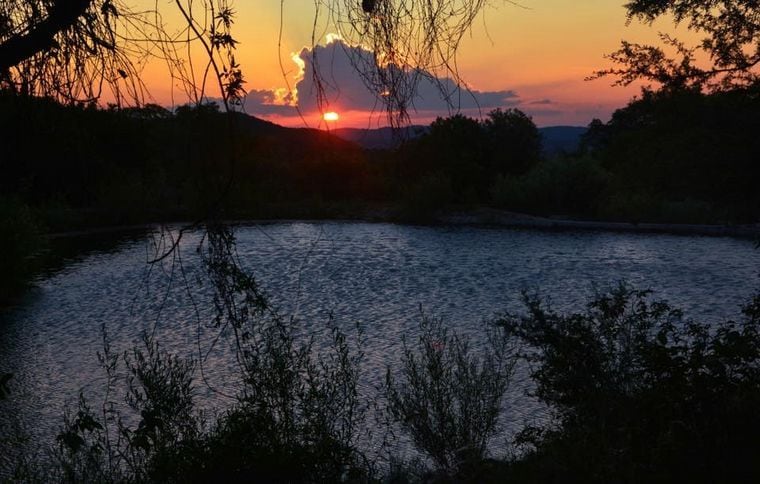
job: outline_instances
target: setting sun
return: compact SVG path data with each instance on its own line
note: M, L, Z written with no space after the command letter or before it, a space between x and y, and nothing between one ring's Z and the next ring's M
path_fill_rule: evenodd
M340 116L335 112L327 112L323 114L323 119L328 122L335 122L339 120Z

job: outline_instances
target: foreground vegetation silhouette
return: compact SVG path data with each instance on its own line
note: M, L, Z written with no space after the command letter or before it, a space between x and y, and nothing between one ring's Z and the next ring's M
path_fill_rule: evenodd
M532 362L537 397L553 410L555 425L543 428L526 427L516 441L533 449L516 467L522 477L545 482L571 480L593 482L746 482L758 479L760 467L753 457L760 449L760 421L755 410L760 398L760 297L756 297L743 308L743 320L713 325L687 320L680 310L650 298L650 293L624 286L591 300L585 313L561 315L550 310L535 296L525 297L527 314L519 317L505 316L498 323L528 345L524 358Z
M487 324L488 347L471 347L468 340L447 331L441 321L422 316L418 342L406 345L400 367L390 369L379 401L360 391L362 343L333 328L329 350L315 351L314 340L296 336L297 324L270 311L251 279L243 274L227 274L241 312L234 316L220 311L218 324L234 328L229 337L236 341L242 386L233 405L215 416L199 412L196 364L168 353L147 336L142 346L121 355L112 351L106 338L100 361L109 379L100 409L81 397L79 406L67 415L48 460L32 458L18 465L16 478L32 482L206 482L210 480L289 482L682 482L748 482L760 478L757 406L760 402L760 295L743 308L743 319L714 325L689 320L677 309L652 298L650 293L623 285L592 298L584 312L562 315L550 310L537 295L525 295L525 313L500 315ZM542 425L524 423L509 452L495 450L493 439L506 418L514 419L502 400L519 357L532 372L534 395L551 413ZM410 450L392 456L387 435L409 437ZM383 424L388 427L383 452L366 445Z

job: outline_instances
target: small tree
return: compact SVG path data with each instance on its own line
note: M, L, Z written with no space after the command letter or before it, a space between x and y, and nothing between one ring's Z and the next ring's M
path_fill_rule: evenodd
M489 160L490 172L501 175L520 175L526 172L539 161L541 154L541 135L531 117L518 109L497 109L490 112L484 123L487 139L487 155Z
M497 432L499 419L502 413L502 399L508 387L515 363L510 340L496 333L490 334L485 348L479 355L474 353L469 340L449 332L439 319L431 319L423 314L420 326L420 335L415 349L404 343L400 376L396 377L389 367L385 386L390 416L412 440L415 446L432 460L438 470L450 475L463 475L473 465L481 461L487 453L489 441Z
M484 152L485 144L485 137L480 123L476 120L463 115L459 114L446 118L438 118L431 124L429 133L420 139L419 145L420 151L415 163L424 163L431 172L437 172L451 179L451 190L456 198L455 202L470 202L477 201L487 183L488 177Z

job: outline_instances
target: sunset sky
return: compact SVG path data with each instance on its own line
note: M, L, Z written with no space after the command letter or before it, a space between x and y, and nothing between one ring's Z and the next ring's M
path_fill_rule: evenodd
M458 59L459 73L474 93L480 108L471 99L462 103L461 112L476 117L498 107L516 107L530 114L539 126L562 125L586 125L595 117L607 120L614 109L622 106L639 91L638 85L625 88L611 86L612 79L583 81L595 70L609 65L603 55L616 50L621 40L656 43L658 31L674 32L674 28L668 20L659 21L651 27L634 22L627 26L623 2L604 0L524 0L517 5L494 0L491 7L483 12L461 44ZM284 0L282 48L278 48L278 35L281 17L279 0L238 1L235 5L237 17L234 33L240 44L238 54L250 94L245 106L248 113L285 125L302 127L304 123L291 107L277 105L274 92L282 93L288 84L296 87L301 67L292 60L293 55L308 63L314 16L313 0ZM359 82L350 70L340 68L343 46L337 50L338 40L327 46L327 36L320 36L324 52L337 67L329 74L342 91L339 101L328 109L340 113L339 126L373 127L382 123L382 115L370 116L374 98L368 93L363 93ZM428 123L437 116L450 114L443 102L422 86L416 112L411 113L413 123ZM160 67L148 67L144 74L155 102L172 104L171 87ZM321 117L301 91L302 111L309 126L319 126ZM280 58L285 69L285 78L280 67ZM307 92L306 82L298 87Z

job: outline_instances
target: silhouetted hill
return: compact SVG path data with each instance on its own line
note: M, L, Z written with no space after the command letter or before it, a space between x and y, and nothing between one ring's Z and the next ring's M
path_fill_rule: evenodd
M406 140L413 139L425 133L429 130L429 126L413 125L394 132L393 128L387 127L374 129L356 128L341 128L333 130L332 133L341 138L355 143L367 149L389 149L397 147Z
M425 133L430 129L426 126L414 125L395 133L391 128L386 127L374 129L354 128L341 128L331 131L338 137L355 143L367 149L390 149L399 146L404 140L413 139ZM542 136L544 152L550 155L565 152L571 152L578 148L581 136L586 132L587 128L574 126L553 126L538 129Z
M550 155L564 152L569 153L575 151L579 146L581 136L587 131L587 127L569 126L552 126L550 127L538 128L542 136L543 149L546 154Z
M339 147L346 148L351 145L340 143L340 139L367 149L390 149L398 147L406 140L414 139L429 131L429 126L415 125L409 126L396 131L389 127L371 129L363 128L338 128L328 132L310 128L288 128L248 115L240 115L245 117L244 126L249 130L249 134L267 138L272 142L286 146L291 150L299 151L321 146L328 140L337 143ZM542 137L543 151L548 155L574 151L578 148L581 136L587 131L587 127L571 126L552 126L539 128Z
M299 154L314 153L326 149L355 151L363 145L340 136L336 133L312 128L288 128L250 115L240 114L242 120L239 124L247 135L253 140L258 147L264 147L269 151L292 154Z

